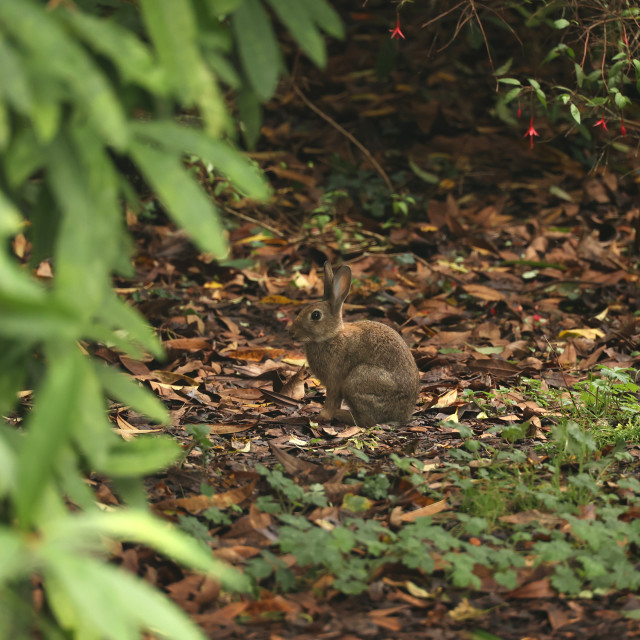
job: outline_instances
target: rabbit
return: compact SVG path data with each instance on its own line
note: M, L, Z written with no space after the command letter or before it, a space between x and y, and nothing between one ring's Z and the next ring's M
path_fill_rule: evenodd
M351 287L351 269L345 265L339 267L334 275L329 262L324 263L324 296L322 301L306 306L295 319L290 330L293 337L303 343L310 368L326 388L326 400L318 418L329 423L333 418L362 427L367 427L382 423L407 423L417 402L420 380L417 366L408 346L397 332L382 323L365 320L343 324L342 307ZM350 411L340 409L342 400L346 401Z

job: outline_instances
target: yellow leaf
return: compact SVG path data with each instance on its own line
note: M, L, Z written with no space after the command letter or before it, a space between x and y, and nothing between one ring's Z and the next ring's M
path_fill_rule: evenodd
M433 406L436 408L445 408L453 405L457 400L458 396L458 392L456 388L453 388L438 398L438 402Z
M429 517L449 508L449 505L447 504L445 499L439 501L418 509L403 514L398 518L402 522L415 522L418 518Z
M292 300L285 296L279 295L269 295L264 297L259 301L263 304L290 305L289 304L295 305L299 305L304 304L302 301Z
M450 611L448 615L455 620L462 620L480 617L484 616L490 610L486 609L484 610L473 607L469 602L467 598L463 598L459 605Z
M558 336L559 338L574 337L583 337L587 339L593 340L604 337L605 333L601 330L596 328L576 328L565 330L560 332Z

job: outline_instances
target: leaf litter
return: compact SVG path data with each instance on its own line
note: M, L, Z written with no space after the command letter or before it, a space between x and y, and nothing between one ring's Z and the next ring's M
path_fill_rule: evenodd
M603 166L589 173L558 144L529 146L475 113L482 99L464 102L463 94L486 91L438 58L427 81L434 94L429 102L412 90L412 53L420 46L407 38L407 59L398 66L395 84L356 71L373 64L371 40L353 40L332 58L324 77L299 60L309 80L304 94L362 141L398 184L398 192L415 196L407 218L394 210L382 180L341 133L321 119L285 84L266 110L262 144L252 156L272 180L277 196L264 208L222 190L217 195L230 223L231 256L218 264L199 252L156 211L154 217L126 217L137 240L136 279L117 282L117 290L147 317L163 341L168 360L136 362L103 345L95 353L153 390L171 409L171 433L185 449L182 463L147 480L153 510L184 528L219 556L254 576L254 594L227 595L215 582L186 571L142 546L123 545L114 552L114 561L161 587L214 638L545 638L639 638L637 583L640 503L638 437L617 448L613 442L593 444L597 428L608 419L604 403L630 403L637 391L594 399L594 386L570 394L597 367L637 369L640 356L638 261L638 184ZM322 262L349 263L354 281L344 316L377 320L395 327L411 347L421 373L421 395L412 421L403 427L366 429L317 423L324 390L304 367L304 354L286 333L301 304L322 296ZM110 414L123 439L150 437L158 428L116 403ZM577 403L589 407L590 432L562 419ZM106 504L119 503L109 487L95 478L97 497ZM573 511L562 500L567 493L576 497ZM628 526L616 539L613 525ZM196 164L202 182L211 178Z

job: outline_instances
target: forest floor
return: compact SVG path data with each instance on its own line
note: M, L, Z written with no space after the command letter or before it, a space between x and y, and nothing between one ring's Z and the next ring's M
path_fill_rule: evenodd
M183 463L147 481L153 507L254 578L254 594L232 594L144 548L125 545L114 559L169 593L214 638L271 639L474 639L479 640L640 638L640 435L639 352L640 177L616 132L602 132L595 151L566 125L540 122L533 149L524 137L530 114L510 126L493 115L494 92L488 65L478 54L446 51L426 59L427 42L409 24L389 76L380 79L381 51L394 54L385 23L365 13L351 17L348 41L334 45L328 69L321 74L297 58L292 77L266 107L263 135L253 156L274 185L274 199L260 206L233 193L223 178L196 161L192 170L220 204L230 234L231 256L220 263L199 252L167 220L153 196L147 197L144 214L127 218L137 241L136 280L117 282L118 290L156 327L168 354L167 361L134 362L103 346L96 353L153 389L171 408L171 433L185 446ZM305 356L286 331L302 304L321 297L323 261L351 266L354 282L344 310L347 320L372 319L396 327L410 346L421 372L421 392L414 416L406 426L365 429L317 422L325 391L302 367ZM111 411L123 438L148 437L159 428L116 404ZM108 504L118 500L97 478L99 497Z

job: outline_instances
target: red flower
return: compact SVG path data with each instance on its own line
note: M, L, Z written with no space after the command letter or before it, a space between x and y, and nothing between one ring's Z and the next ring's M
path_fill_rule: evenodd
M604 110L601 119L594 123L593 127L602 126L603 130L608 130L608 128L605 119L605 113Z
M620 132L622 136L626 136L627 132L624 122L623 118L621 115L620 122Z
M530 125L526 133L525 133L523 137L525 137L529 136L530 138L530 148L533 148L533 137L535 136L539 136L538 132L535 129L533 125L533 116L531 116L530 123Z
M522 112L521 106L522 105L518 104L517 115L518 120L521 116Z
M405 39L405 37L400 28L399 16L397 16L397 18L396 25L394 29L389 30L391 33L391 39L398 37Z

